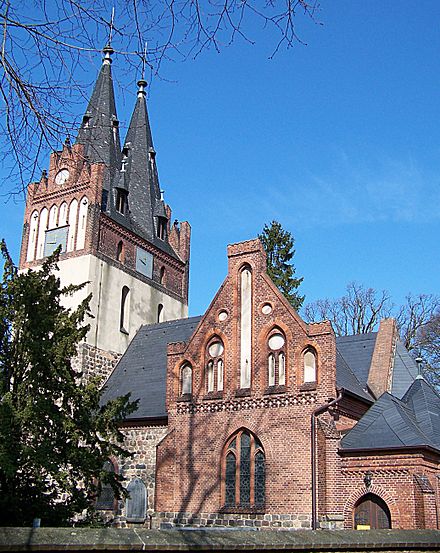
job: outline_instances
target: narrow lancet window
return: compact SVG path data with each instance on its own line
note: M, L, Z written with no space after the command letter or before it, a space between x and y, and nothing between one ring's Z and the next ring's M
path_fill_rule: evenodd
M240 313L240 388L249 388L251 384L251 359L252 349L251 345L252 323L252 275L250 269L246 268L241 271L240 278L240 294L241 298Z
M182 367L181 372L181 395L188 395L192 393L192 370L191 365L187 363Z
M316 382L316 357L313 351L309 350L304 353L304 382L307 383L312 382Z

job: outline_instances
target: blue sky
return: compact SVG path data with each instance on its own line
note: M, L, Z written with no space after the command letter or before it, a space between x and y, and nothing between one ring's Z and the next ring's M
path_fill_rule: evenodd
M254 238L271 219L277 219L296 239L295 263L298 276L305 277L301 289L307 301L343 295L346 284L353 280L378 289L388 289L397 304L409 293L439 293L440 254L440 2L435 0L387 2L383 0L322 0L318 24L298 16L296 29L304 42L269 59L277 38L255 26L251 32L255 46L239 40L219 53L207 50L194 60L163 65L161 79L154 77L149 92L149 108L161 184L174 217L192 224L190 315L204 312L227 273L226 244ZM113 69L117 88L118 114L124 128L133 107L138 75L126 75L122 60L114 57ZM5 236L14 257L18 258L24 204L11 201L0 204L1 218L0 234ZM95 57L89 76L97 74L101 58Z

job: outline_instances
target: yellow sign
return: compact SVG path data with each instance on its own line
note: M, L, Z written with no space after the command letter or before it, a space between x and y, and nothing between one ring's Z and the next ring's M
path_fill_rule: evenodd
M370 525L366 525L358 524L356 528L358 530L370 530L371 528L371 526Z

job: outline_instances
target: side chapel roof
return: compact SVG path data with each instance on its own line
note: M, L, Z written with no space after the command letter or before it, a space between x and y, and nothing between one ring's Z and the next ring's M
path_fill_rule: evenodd
M436 449L440 452L440 398L431 386L421 377L417 377L411 385L405 395L400 399L388 393L384 393L373 405L358 422L341 440L341 447L342 451L414 446L429 447Z

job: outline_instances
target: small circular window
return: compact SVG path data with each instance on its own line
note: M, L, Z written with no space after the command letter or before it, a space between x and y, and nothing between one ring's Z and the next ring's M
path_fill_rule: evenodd
M272 312L272 308L271 304L267 303L265 303L262 307L262 309L261 310L263 314L267 315L271 313Z
M219 312L218 317L219 321L222 322L226 320L228 316L228 315L227 311L223 310Z
M210 356L215 357L221 356L224 350L223 344L219 341L217 341L212 343L209 347L208 351Z
M268 341L268 343L269 347L273 350L277 350L284 346L285 340L283 335L279 333L278 333L271 335Z

